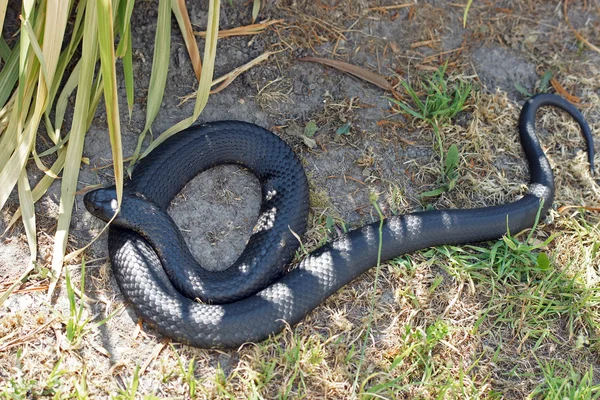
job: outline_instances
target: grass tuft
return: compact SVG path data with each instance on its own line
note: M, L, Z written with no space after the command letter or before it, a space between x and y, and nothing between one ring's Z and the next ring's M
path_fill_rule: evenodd
M433 129L436 148L440 159L441 171L441 181L443 185L434 190L423 193L421 197L430 197L437 196L447 191L452 190L458 178L456 171L458 164L458 150L456 146L450 146L448 150L444 150L444 140L441 127L449 123L457 114L465 109L465 104L472 91L471 84L461 79L457 79L453 83L450 77L446 77L447 63L440 67L428 78L415 87L405 81L400 82L414 104L414 108L405 102L391 98L388 100L396 105L401 113L421 121L428 125ZM425 93L423 100L420 93Z

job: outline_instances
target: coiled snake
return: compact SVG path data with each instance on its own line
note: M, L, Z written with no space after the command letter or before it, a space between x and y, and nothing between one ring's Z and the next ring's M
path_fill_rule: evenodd
M194 126L167 140L143 159L135 169L131 180L127 182L120 212L111 225L108 242L113 271L122 292L143 319L153 325L164 335L197 347L236 347L246 342L256 342L282 330L286 324L294 325L331 295L377 263L379 242L379 221L349 232L306 256L297 267L286 273L286 266L292 259L298 244L294 234L302 235L306 228L308 207L308 183L301 164L290 148L274 134L253 124L233 121L223 121ZM519 123L520 139L529 165L530 181L528 193L512 203L475 209L457 209L419 212L387 218L383 223L381 261L431 246L460 244L496 239L509 232L517 232L533 226L541 204L543 216L552 204L554 195L553 174L535 133L535 113L540 106L551 105L565 110L578 122L587 144L588 159L593 172L593 141L590 129L580 112L564 99L556 95L542 94L529 99L522 108ZM217 164L242 164L255 173L262 185L262 204L259 219L244 251L234 265L221 272L206 271L196 264L176 226L165 210L176 194L197 174ZM88 192L84 199L87 209L97 217L109 222L117 208L115 191L113 187Z

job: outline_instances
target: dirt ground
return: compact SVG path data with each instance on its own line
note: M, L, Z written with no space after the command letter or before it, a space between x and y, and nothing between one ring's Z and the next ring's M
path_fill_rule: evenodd
M258 19L282 19L261 35L220 39L214 76L218 77L271 49L282 51L247 72L221 93L211 96L199 121L244 120L269 128L285 139L302 159L311 184L310 228L302 241L311 250L324 240L328 215L338 226L357 227L379 218L368 197L374 192L385 215L435 208L468 208L510 202L523 193L528 175L517 138L516 121L526 92L537 93L547 70L565 92L580 99L579 105L596 135L600 130L600 54L578 41L565 22L561 1L474 1L463 28L463 2L418 1L401 8L398 1L265 1ZM24 343L0 351L0 385L7 399L11 380L34 396L74 393L84 380L91 398L108 398L131 385L136 365L142 366L137 393L172 398L361 398L456 398L522 398L533 393L547 375L543 367L558 360L584 378L592 365L592 382L600 383L598 351L598 299L592 298L584 316L569 320L571 310L551 319L547 333L523 328L525 303L516 304L511 318L500 313L494 299L496 287L486 287L486 280L456 264L457 256L444 257L444 250L425 250L382 266L374 311L369 309L375 273L367 273L327 301L299 325L259 345L246 345L235 351L201 350L178 344L166 345L150 326L140 325L131 307L119 308L124 302L110 270L104 234L87 253L85 314L97 322L119 309L104 325L91 329L75 349L64 343L64 316L70 315L64 277L52 303L47 303L44 289L48 282L42 268L0 309L0 338L22 337L49 323ZM558 270L582 272L585 284L597 289L599 257L589 249L599 246L597 211L558 213L559 206L597 206L600 196L598 181L589 177L578 128L565 114L549 111L540 113L539 131L556 173L557 193L554 209L535 234L538 243L555 234L555 240L544 249ZM225 268L240 254L256 220L261 198L257 179L239 167L219 167L195 178L173 203L170 210L198 261L209 268ZM461 155L456 189L425 201L418 195L439 186L440 170L432 128L399 114L389 101L390 93L359 79L318 64L297 61L304 56L336 58L415 85L447 62L447 74L474 86L466 108L443 128L444 149L455 143ZM120 87L124 154L132 154L145 120L145 92L150 80L157 1L136 2L132 23L137 100L130 120L127 116L124 87ZM193 102L180 102L197 84L183 41L173 20L171 63L165 97L153 128L154 136L192 114ZM101 106L86 137L84 155L90 159L80 172L80 187L111 183L110 154L104 112ZM0 284L6 287L20 275L28 258L23 227L17 226L0 241ZM570 1L568 19L584 37L600 46L600 2ZM49 266L60 185L56 183L37 207L40 225L48 228L40 234L40 264ZM71 249L87 244L105 225L87 213L78 195L70 237ZM251 23L250 3L222 1L221 30ZM406 346L417 335L429 336L441 317L448 332L421 354L432 363L416 360ZM188 2L190 17L198 30L205 29L207 2ZM308 147L301 137L308 122L316 122L315 148ZM194 359L195 395L190 396L189 362ZM1 230L15 209L15 202L2 211ZM62 372L60 385L48 388L55 367ZM375 316L365 349L362 345L370 314ZM79 263L66 267L79 283ZM350 135L338 135L336 130L349 122ZM403 354L406 364L391 366L392 360ZM13 9L6 18L18 18Z

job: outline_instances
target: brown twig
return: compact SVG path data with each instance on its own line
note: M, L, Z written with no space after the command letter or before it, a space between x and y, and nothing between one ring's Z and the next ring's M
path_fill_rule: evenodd
M382 6L372 7L367 10L371 11L386 11L399 9L411 7L417 5L414 3L405 3L403 4L396 5Z
M41 326L37 328L31 332L23 336L21 336L8 342L0 347L0 352L6 351L11 348L25 343L35 338L39 333L43 331L55 321L57 317L55 317Z

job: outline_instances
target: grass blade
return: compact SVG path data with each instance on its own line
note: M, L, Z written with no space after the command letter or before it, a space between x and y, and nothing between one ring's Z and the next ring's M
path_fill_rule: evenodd
M36 250L36 234L33 198L26 175L25 165L33 144L41 118L47 104L48 88L51 84L58 60L58 56L65 31L68 12L68 4L64 1L61 5L58 0L50 0L46 5L45 24L40 23L43 14L39 14L34 22L36 28L44 27L43 35L31 26L29 17L33 17L33 4L29 1L24 1L22 23L28 35L21 34L21 46L26 45L20 48L20 83L25 86L19 86L18 99L25 102L17 104L16 113L18 120L13 125L13 132L18 133L14 136L20 140L16 150L0 173L0 181L3 189L0 195L0 209L5 205L8 194L18 179L19 198L24 219L24 224L30 248L33 263L37 257ZM27 49L29 45L33 46L33 50L36 54L42 70L37 79L37 91L35 99L31 104L34 108L33 114L29 118L29 99L32 94L36 74L26 75L27 70L35 72L31 65L35 60ZM37 43L37 36L45 39L42 50Z
M82 64L75 104L74 115L69 143L66 153L66 159L61 187L61 194L57 227L55 238L52 265L53 276L48 291L48 297L51 297L61 272L67 244L68 234L80 166L87 123L90 106L90 97L95 66L97 58L97 31L96 27L97 13L95 0L88 0L86 6L82 52Z
M62 78L64 75L66 69L73 57L80 44L83 34L83 30L82 23L85 12L85 2L80 2L77 8L77 12L73 26L71 39L68 46L62 54L60 55L58 65L55 74ZM62 79L55 79L51 88L49 98L50 103L53 104L58 91L61 87ZM47 111L49 115L51 108L49 107ZM62 120L61 123L56 125L62 125Z
M468 0L468 1L463 14L463 27L466 28L468 13L471 6L473 0Z
M46 64L44 60L44 56L38 42L35 34L31 25L30 21L26 19L23 22L23 26L29 37L29 43L35 54L41 66L42 75L44 79L45 84L46 88L50 82L48 72L46 69Z
M231 84L238 76L264 61L268 60L270 56L278 53L285 50L281 50L279 51L268 51L262 54L254 59L243 65L234 69L226 74L219 77L212 82L212 86L219 84L220 85L210 91L210 94L218 93L223 90ZM182 98L182 103L186 102L193 98L197 96L198 92L196 91L187 95Z
M593 44L578 32L571 23L568 17L568 5L569 1L565 0L563 3L563 13L565 20L565 21L573 33L576 38L587 46L591 49L599 53L600 53L600 48L596 46Z
M19 82L17 94L17 112L20 114L24 104L23 103L27 85L27 78L32 76L33 74L28 73L34 66L33 59L28 58L30 47L29 35L21 34L19 38L20 42L19 75ZM32 14L34 2L30 0L24 0L22 6L21 20L22 24L21 31L25 30L24 23L28 18L35 18ZM21 122L25 119L23 118Z
M66 28L71 2L69 1L52 0L47 3L43 48L41 54L37 54L40 64L42 75L38 84L38 93L36 97L36 104L34 125L36 123L36 130L42 115L46 110L50 108L52 102L50 96L51 87L59 85L53 85L54 76L58 66L60 56L60 52ZM29 23L26 21L27 30L34 50L39 47L36 39L33 35L33 30L29 28ZM58 82L63 75L60 74ZM40 80L43 76L44 81Z
M29 43L27 35L21 35L19 47L18 72L17 70L19 86L11 98L13 106L6 131L3 135L0 141L0 166L6 166L10 157L15 155L13 153L23 139L23 129L32 100L37 80L36 78L39 70L39 63L37 63L33 52L28 50ZM0 187L0 191L5 190L12 190L14 184L9 187ZM40 27L42 24L36 22L37 26L35 31L40 32ZM24 10L23 15L26 15Z
M32 197L34 203L38 201L46 192L55 179L50 175L45 174L40 180L37 184L32 191ZM62 169L65 163L66 157L66 148L64 147L59 150L58 157L50 169L50 170L54 175L58 175ZM12 217L5 230L2 235L6 234L10 229L18 220L22 215L21 211L21 207L19 207Z
M261 7L261 0L255 0L253 1L252 18L252 19L253 24L256 20Z
M90 128L97 109L99 103L102 97L103 91L103 81L101 76L99 76L93 87L91 94L89 112L85 129L87 132Z
M127 30L127 43L128 41L127 49L123 57L123 64L124 80L126 91L126 95L128 106L129 117L131 118L134 102L134 84L133 71L132 50L132 46L130 28L128 25Z
M112 154L117 198L119 205L122 197L123 183L123 157L121 137L116 75L113 28L113 17L112 4L110 0L97 0L98 24L98 38L100 54L102 77L104 85L104 95Z
M59 96L55 106L55 121L54 123L55 135L58 139L60 136L60 132L62 129L62 125L68 104L69 98L77 86L79 79L82 61L80 60L74 67ZM58 149L54 150L52 148L39 155L44 156L52 153ZM56 147L61 147L66 140L66 136L64 141L56 141Z
M218 36L220 8L220 0L210 0L209 5L207 33L204 52L203 69L201 77L193 115L181 121L164 132L155 140L151 143L141 156L143 158L161 143L170 137L194 123L206 105L210 92L214 71L214 67L216 56L216 51Z
M424 116L411 108L406 104L402 102L392 98L388 98L388 100L394 103L400 107L401 107L403 111L418 119L424 119Z
M31 129L31 118L24 127L24 134L17 148L8 161L0 173L0 209L3 208L22 171L23 170L33 143L35 129Z
M183 36L195 73L198 80L200 80L202 69L202 65L198 48L194 35L194 33L184 0L172 0L172 8Z
M12 51L8 45L5 41L4 38L0 37L0 56L2 59L2 61L6 63L12 53Z
M136 161L139 155L143 141L147 132L149 131L161 105L164 93L168 71L170 55L171 15L171 0L159 0L159 7L157 27L155 38L155 44L151 76L148 90L146 110L146 120L144 129L139 137L137 146L133 156L132 164Z
M133 0L121 1L122 10L119 11L120 22L121 40L117 49L116 56L123 59L123 65L124 79L129 115L130 119L132 114L134 101L134 80L133 73L132 48L131 27L130 23L134 2Z
M212 83L213 86L219 83L221 83L219 86L211 91L211 95L217 93L221 91L231 84L236 78L244 72L252 68L262 62L267 60L270 56L279 53L274 51L267 51L249 62L241 66L236 68L228 73L214 80Z
M116 53L116 57L123 57L128 49L131 45L127 39L131 35L130 26L131 17L133 9L134 4L134 0L124 0L119 3L118 16L117 14L118 26L121 37Z
M38 58L41 65L42 75L39 80L38 87L38 92L36 98L36 108L34 112L34 125L36 130L42 115L51 104L49 97L59 60L60 52L66 29L71 1L51 0L47 2L43 39L44 38L43 48ZM25 21L34 52L38 47L37 40L32 29L31 30L27 21Z
M3 29L3 24L5 19L7 6L8 4L8 0L0 0L0 35Z
M35 163L39 170L52 177L56 179L60 178L56 175L52 173L48 167L46 167L35 149L35 147L33 147L31 151L31 155L34 160Z
M23 222L26 234L30 252L30 260L31 264L35 264L37 257L37 250L36 227L34 207L34 203L31 190L27 176L26 169L23 169L18 181L18 191L20 207L23 211Z
M239 36L254 35L262 33L269 26L282 23L285 20L279 19L248 25L235 27L230 29L220 30L218 34L219 39L230 37ZM202 31L198 32L195 32L195 35L202 37L206 37L206 32Z
M17 43L11 54L9 58L6 62L0 73L0 108L4 107L7 101L10 97L14 87L18 79L18 72L19 50L19 43Z
M24 94L25 94L24 107L19 107L18 102L18 94L14 93L11 99L13 106L6 130L0 139L0 166L3 166L0 175L1 176L9 162L10 158L15 156L14 151L18 146L22 137L22 124L21 119L22 109L28 109L31 102L34 86L26 83L27 87ZM0 187L0 198L2 195L3 187ZM8 188L3 190L12 190L12 187Z

